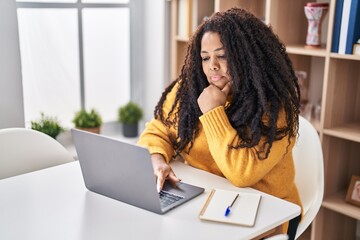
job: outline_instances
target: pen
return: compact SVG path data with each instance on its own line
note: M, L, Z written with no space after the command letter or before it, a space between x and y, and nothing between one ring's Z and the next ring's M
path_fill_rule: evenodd
M239 195L238 193L232 202L231 205L229 205L226 209L225 214L223 214L227 217L230 213L232 205L233 206L237 199Z

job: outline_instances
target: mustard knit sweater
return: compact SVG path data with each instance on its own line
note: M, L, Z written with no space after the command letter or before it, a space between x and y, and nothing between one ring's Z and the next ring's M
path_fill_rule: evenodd
M236 131L231 125L226 114L223 105L203 114L200 118L200 130L198 135L189 154L182 152L181 155L189 165L226 178L234 185L240 187L250 187L297 204L301 207L301 203L297 188L294 182L295 171L292 153L292 149L296 138L292 138L288 147L288 136L282 139L274 142L267 159L263 160L259 160L254 149L250 148L232 149L227 146L237 143L239 137ZM160 120L153 119L147 123L144 131L141 135L138 144L149 149L151 154L157 153L162 154L167 162L169 163L174 154L174 150L169 139L169 134L176 137L176 129L173 127L169 128L163 124ZM164 115L166 117L174 101L177 89L177 84L168 95L164 105ZM278 126L285 122L284 113L279 119Z

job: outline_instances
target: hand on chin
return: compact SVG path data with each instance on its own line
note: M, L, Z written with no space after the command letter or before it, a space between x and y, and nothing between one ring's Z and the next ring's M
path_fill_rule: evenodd
M216 87L220 90L222 90L229 81L223 81L219 80L221 81L210 81L210 84Z

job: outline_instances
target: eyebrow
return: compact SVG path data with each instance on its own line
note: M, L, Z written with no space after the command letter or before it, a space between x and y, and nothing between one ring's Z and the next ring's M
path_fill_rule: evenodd
M223 49L225 48L221 47L216 49L212 51L209 52L221 51L219 50L225 50ZM205 51L201 51L201 53L210 53L206 51Z

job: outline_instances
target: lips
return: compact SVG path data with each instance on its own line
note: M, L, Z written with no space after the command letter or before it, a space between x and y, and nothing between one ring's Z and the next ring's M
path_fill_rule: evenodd
M218 81L223 77L220 75L213 75L210 77L211 81L215 81L214 82Z

